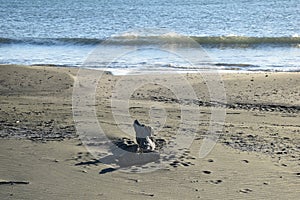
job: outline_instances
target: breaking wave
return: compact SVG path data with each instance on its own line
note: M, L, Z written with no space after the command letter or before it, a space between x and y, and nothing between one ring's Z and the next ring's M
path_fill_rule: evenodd
M274 46L281 47L291 47L300 48L300 36L286 37L255 37L233 36L222 36L214 37L210 36L204 37L195 36L189 37L183 37L171 35L153 36L124 35L124 36L113 37L108 40L104 39L90 38L24 38L20 39L12 38L0 38L0 45L10 44L31 45L44 45L48 46L53 45L96 45L100 44L121 45L126 45L145 46L154 44L158 44L162 42L180 42L191 41L191 39L201 45L209 47L226 47L251 48L259 46L263 46L270 47Z

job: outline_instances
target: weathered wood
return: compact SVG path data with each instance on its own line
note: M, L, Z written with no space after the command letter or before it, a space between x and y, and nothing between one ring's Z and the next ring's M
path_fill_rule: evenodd
M0 185L5 185L6 184L10 185L19 184L29 184L29 181L20 181L6 180L0 180Z
M150 151L154 151L155 147L155 144L153 140L152 142L151 136L153 135L153 131L151 127L150 126L146 126L142 124L139 123L138 120L135 120L133 125L136 133L136 139L137 143L139 146L141 151L144 152Z

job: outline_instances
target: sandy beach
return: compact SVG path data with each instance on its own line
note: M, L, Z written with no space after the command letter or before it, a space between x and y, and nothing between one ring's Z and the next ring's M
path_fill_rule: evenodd
M183 88L191 86L199 100L187 99L179 101L169 89L156 84L147 84L136 89L129 99L129 113L133 119L137 119L144 124L153 125L155 136L166 142L166 147L176 139L176 131L180 129L181 108L183 104L192 112L199 109L201 117L195 129L187 130L195 135L189 148L183 149L181 154L165 162L162 168L145 173L135 173L135 165L127 171L119 170L102 174L100 172L111 167L95 159L76 131L72 108L72 99L75 82L79 68L47 66L32 66L0 65L0 71L0 153L0 199L298 199L300 195L299 189L300 181L300 72L221 73L221 78L226 96L226 103L214 105L209 97L210 92L201 74L183 74L189 85L179 86ZM146 79L148 75L114 76L110 73L104 72L96 85L95 100L96 115L100 125L108 138L115 140L125 137L134 141L134 138L125 134L116 122L115 110L110 101L118 95L114 89L116 85L134 82L139 78ZM227 111L222 130L218 135L218 142L205 158L199 158L199 150L207 133L211 117L212 107ZM162 109L167 115L162 127L160 119L156 122L149 118L149 111L154 112L159 111L153 116L160 116ZM175 79L172 74L159 75L162 80ZM127 122L121 125L132 129L132 123Z

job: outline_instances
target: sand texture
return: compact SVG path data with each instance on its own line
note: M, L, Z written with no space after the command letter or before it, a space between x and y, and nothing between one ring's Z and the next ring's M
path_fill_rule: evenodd
M107 139L116 145L112 145L104 142L103 138L96 135L85 143L83 135L75 125L73 114L83 116L79 113L71 111L74 101L74 81L78 80L78 68L35 66L0 65L0 72L0 166L0 199L298 199L300 195L300 73L222 73L221 79L226 95L226 102L221 99L211 100L211 94L215 91L209 91L201 74L187 74L183 75L188 84L182 86L175 75L166 74L152 79L159 79L161 83L173 80L172 85L185 91L192 87L197 99L189 98L180 98L169 88L151 81L147 84L140 84L141 80L148 80L151 75L138 75L114 76L109 73L103 72L95 84L95 103L87 106L95 109L95 116ZM141 123L153 126L154 135L159 143L157 151L152 155L129 153L120 150L124 142L130 144L135 141L132 119L138 119ZM224 125L214 136L219 138L217 143L205 158L199 158L199 150L209 134L212 111L226 111ZM173 143L178 139L177 130L187 134L184 140L192 135L192 140L186 140L183 149ZM137 86L127 100L121 98L121 90L126 91L134 82ZM123 114L121 105L128 103L130 118ZM101 158L94 156L93 148L105 152ZM135 164L135 160L155 160L145 165ZM87 129L88 134L95 131L91 125L91 130ZM159 163L156 158L157 153L160 157ZM75 87L84 88L84 84ZM201 114L197 118L195 112ZM88 120L82 116L82 121ZM181 126L183 122L188 126ZM174 152L168 150L174 148Z

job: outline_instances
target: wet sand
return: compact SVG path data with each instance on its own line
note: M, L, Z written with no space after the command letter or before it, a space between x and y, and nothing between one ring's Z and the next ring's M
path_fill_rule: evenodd
M0 70L1 112L0 119L1 166L0 173L0 199L104 199L202 199L296 199L300 194L298 190L300 183L300 124L299 116L300 104L300 73L222 73L226 94L226 103L216 104L209 99L209 93L201 74L190 74L184 75L199 99L189 99L180 102L169 89L156 84L148 84L136 89L130 97L130 115L143 123L153 126L157 137L165 140L169 144L176 139L176 131L180 129L180 109L183 104L189 109L199 109L201 116L200 121L196 128L188 131L195 133L194 139L189 148L182 150L181 154L165 162L162 168L146 173L135 173L138 168L133 166L127 171L117 170L103 174L98 173L112 166L96 161L78 136L73 119L72 106L73 83L76 78L78 68L63 68L40 66L13 66L1 65ZM115 76L105 72L97 84L96 99L96 113L99 123L108 137L114 139L126 137L133 140L132 136L126 134L117 126L111 101L117 83L125 84L122 80L133 82L137 80L137 76ZM207 134L212 108L227 110L223 131L218 133L219 138L217 144L205 158L199 158L199 149ZM162 123L149 118L149 112L159 112L154 117L160 114L161 110L166 111L167 117L163 127L159 127ZM173 75L162 75L162 79L168 80ZM132 124L125 122L124 126L132 127Z

